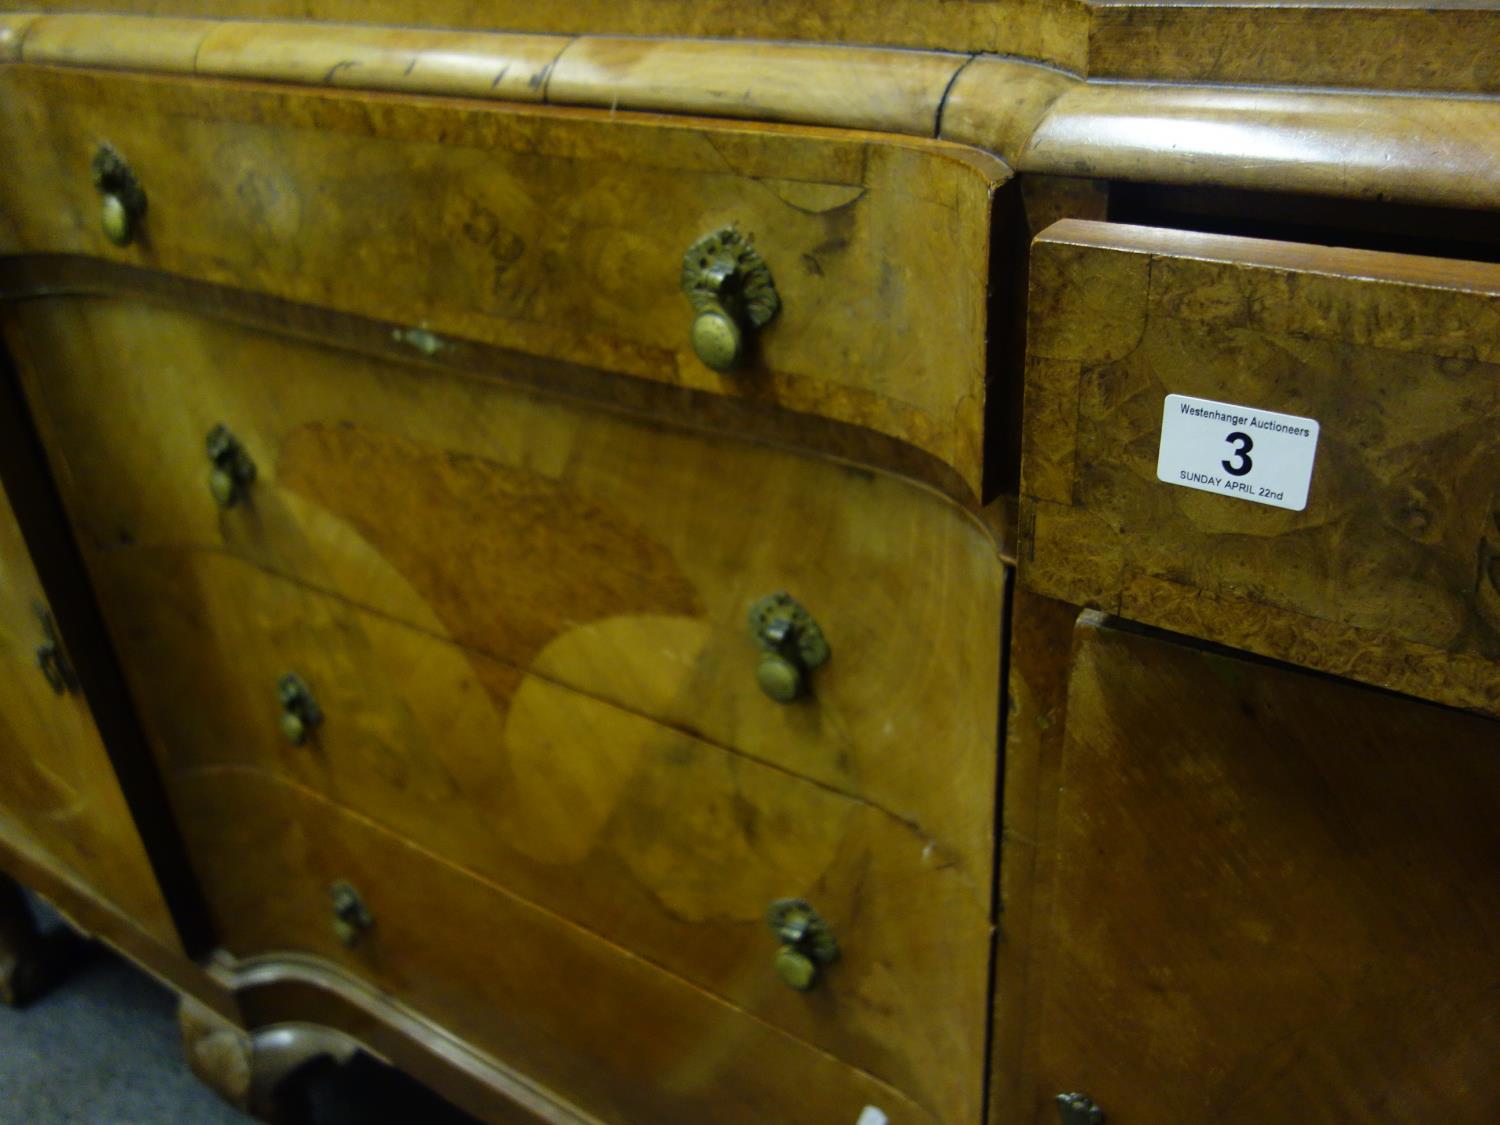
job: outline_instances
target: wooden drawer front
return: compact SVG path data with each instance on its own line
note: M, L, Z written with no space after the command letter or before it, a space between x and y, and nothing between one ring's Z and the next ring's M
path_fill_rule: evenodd
M11 309L17 355L146 720L173 769L252 767L294 779L887 1079L950 1120L977 1114L983 1066L1003 572L987 534L945 498L892 477L518 394L494 383L351 357L132 301L32 300ZM776 704L759 690L746 610L761 594L789 588L820 622L834 652L799 702ZM773 976L766 906L786 896L806 896L830 921L848 953L811 995L793 994ZM221 511L210 494L203 434L226 420L258 468L242 502ZM277 731L276 677L301 674L328 718L309 749L286 747Z
M94 570L133 689L164 766L175 776L262 774L295 783L365 817L895 1084L951 1121L973 1120L981 1090L989 947L988 896L921 834L882 809L419 632L215 553L125 549L100 556ZM806 899L832 927L843 954L806 995L781 984L772 962L779 946L764 919L770 903L789 896ZM323 718L303 746L290 745L279 730L278 679L292 671L307 685Z
M1045 594L1447 703L1500 714L1500 266L1068 221L1049 228L1034 245L1023 480L1022 581ZM1313 419L1320 426L1306 509L1298 511L1158 480L1158 455L1168 394ZM1224 467L1243 469L1238 438L1204 461L1210 477L1231 481Z
M1003 576L992 541L968 515L933 493L885 475L511 392L501 384L353 357L129 300L31 300L11 307L13 348L81 536L95 553L126 545L223 551L494 658L517 675L532 674L854 795L916 826L981 887L991 862ZM811 673L809 695L786 706L761 693L746 612L759 597L787 589L821 625L833 657ZM258 471L245 502L221 511L210 494L205 434L222 422L241 440Z
M4 492L0 489L0 836L7 844L40 861L64 878L107 902L162 945L177 949L178 938L148 859L87 706L70 678L66 653L59 646L39 581ZM50 647L45 659L58 683L55 688L39 665L43 645Z
M1083 1089L1099 1103L1110 1122L1214 1121L1230 1125L1411 1121L1486 1123L1500 1119L1500 1027L1494 1001L1500 982L1500 820L1500 723L1102 623L1087 614L1076 631L1063 752L1055 785L1055 830L1042 844L1055 860L1055 884L1046 896L1051 928L1038 933L1030 994L1041 999L1034 1029L1039 1100L1026 1121L1056 1122L1050 1092Z
M0 252L65 252L101 256L621 373L775 404L890 434L950 464L977 491L981 464L990 197L1007 170L994 158L946 144L811 130L653 120L625 115L399 99L391 95L297 91L11 67L0 73L0 135L7 149L30 153L24 169L0 183ZM702 365L689 346L690 307L679 286L685 251L701 237L733 223L750 236L772 272L782 306L739 370L723 376ZM149 197L141 238L116 248L101 233L100 199L86 171L102 138L126 157Z
M230 770L175 777L173 784L187 835L227 947L238 956L306 951L336 962L604 1122L855 1123L866 1104L883 1109L893 1123L939 1120L872 1078L591 935L441 861L365 820L302 789L254 773ZM346 880L361 897L374 922L352 949L341 945L331 924L329 887Z

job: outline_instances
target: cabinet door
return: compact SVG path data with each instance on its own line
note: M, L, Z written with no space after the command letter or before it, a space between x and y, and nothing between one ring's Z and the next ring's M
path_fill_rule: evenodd
M0 850L14 850L85 893L124 913L135 925L166 947L179 948L176 932L110 762L76 682L6 495L0 490Z
M1500 266L1066 220L1043 232L1033 253L1022 499L1021 581L1049 596L1449 704L1500 714Z
M1500 1117L1500 1020L1495 998L1500 982L1500 726L1491 720L1113 625L1086 613L1075 632L1064 742L1058 773L1051 916L1037 936L1035 1043L1040 1096L1082 1090L1099 1103L1112 1125L1146 1122L1491 1122ZM1057 1120L1038 1095L1035 1120Z

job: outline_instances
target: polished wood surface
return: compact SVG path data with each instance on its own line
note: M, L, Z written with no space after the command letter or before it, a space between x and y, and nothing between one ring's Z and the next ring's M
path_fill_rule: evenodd
M176 932L131 816L86 705L75 688L57 693L38 666L37 649L49 640L43 615L50 613L4 491L0 490L0 679L0 833L13 847L43 852L68 880L79 883L129 916L164 947L180 949Z
M925 449L952 465L976 493L982 473L990 193L1009 173L997 160L964 148L855 134L694 123L408 100L362 93L311 93L33 68L6 68L0 72L0 137L35 154L25 175L0 182L0 252L86 253L397 322L441 337L449 334L612 371L855 423ZM688 343L692 311L679 286L683 254L699 237L733 223L750 235L773 272L783 305L743 370L723 376L702 365ZM130 160L150 199L140 240L115 248L100 231L98 194L84 171L103 136Z
M887 1079L954 1121L978 1115L984 1041L1003 577L991 538L970 516L935 494L898 480L747 443L730 444L507 391L503 386L349 357L134 302L86 300L19 303L11 312L17 352L146 721L171 769L234 764L288 776ZM757 596L787 587L812 610L834 647L834 660L812 673L810 697L786 707L761 695L745 613ZM774 978L765 907L788 894L809 897L848 949L810 1000ZM209 494L202 435L224 418L259 466L247 504L221 512ZM328 720L307 749L288 748L277 733L276 678L290 670L307 680ZM941 746L941 769L918 747Z
M1500 980L1500 892L1489 875L1500 860L1500 824L1492 814L1500 794L1500 727L1492 721L1112 624L1091 614L1078 625L1067 704L1065 743L1055 782L1038 791L1039 802L1055 805L1055 879L1046 896L1048 930L1036 945L1032 980L1038 1097L1015 1120L1055 1122L1052 1094L1084 1090L1117 1122L1214 1120L1229 1125L1271 1122L1493 1121L1500 1110L1494 1067L1500 1036L1493 999Z
M189 815L184 825L230 951L239 956L301 949L346 968L407 1003L603 1120L651 1122L854 1122L866 1104L882 1108L894 1123L938 1120L895 1090L600 939L454 868L418 848L302 788L233 766L174 777L174 793ZM353 882L368 905L375 924L352 950L339 943L329 922L329 885L338 878Z
M741 42L707 42L699 40L590 37L577 38L559 57L546 85L547 100L556 104L586 105L832 125L924 136L936 135L939 110L949 85L968 56L936 52Z
M412 1076L457 1107L493 1125L592 1125L597 1119L540 1088L505 1063L450 1032L366 980L312 954L281 952L241 959L219 949L207 969L213 980L234 995L246 1027L252 1030L252 1090L272 1079L281 1060L264 1058L273 1042L278 1056L285 1054L279 1042L291 1024L297 1034L328 1035L345 1049L350 1041Z
M1493 209L1500 205L1500 137L1493 125L1493 105L1488 99L1182 84L1153 81L1090 83L1011 59L980 57L959 72L943 105L941 137L994 151L1019 172L1266 191L1310 193L1367 200Z
M242 769L291 781L363 815L435 853L895 1085L945 1120L968 1121L980 1114L989 941L988 897L943 846L885 811L533 676L527 676L217 555L175 555L131 549L113 552L96 567L122 653L168 772L186 774ZM806 996L783 985L772 966L777 943L763 919L770 902L790 896L808 899L840 939L841 956ZM305 746L289 746L278 731L276 678L291 669L309 684L325 717Z
M506 389L503 383L342 354L132 300L21 301L9 310L16 352L81 538L95 555L125 546L222 551L488 656L514 672L538 676L883 807L936 839L982 885L990 854L1003 580L992 537L952 502L899 479L747 442L738 443ZM834 657L810 675L811 694L790 707L771 702L758 689L746 611L757 598L784 588L808 607L828 637ZM247 504L221 512L209 492L204 435L219 421L230 427L258 466ZM945 768L935 774L914 747L943 746Z
M308 85L747 118L943 137L1000 154L1017 172L1102 177L1476 208L1500 206L1500 149L1488 99L1407 89L1395 74L1417 74L1410 54L1383 54L1398 70L1343 92L1315 82L1252 88L1143 68L1129 80L1093 81L1017 57L835 45L676 38L580 37L261 20L174 20L136 16L0 14L0 58L53 65L146 69L162 73L283 81ZM1323 19L1330 8L1277 9L1276 20ZM1209 5L1154 9L1158 13L1207 13ZM1422 19L1423 13L1388 10L1380 19ZM1224 53L1229 66L1249 56ZM1282 44L1315 42L1287 35Z
M408 0L0 0L0 9L58 12L82 10L231 19L354 21L581 35L792 40L984 52L1036 60L1096 78L1244 84L1294 84L1488 93L1500 88L1493 60L1500 45L1500 11L1484 0L1439 6L1403 0L1242 3L1153 3L1148 0L896 0L878 5L849 0L746 4L729 0L584 0L563 6L530 4L517 0L429 0L415 10Z
M1057 855L1055 837L1056 794L1066 725L1068 680L1077 607L1038 596L1019 584L1012 593L999 855L998 918L995 945L990 1083L986 1121L999 1125L1032 1120L1046 1099L1064 1090L1039 1088L1034 1000L1051 941L1050 892Z
M1500 266L1068 221L1051 228L1034 247L1022 495L1021 578L1039 592L1446 703L1500 713L1500 427L1500 358L1491 329L1500 308ZM1175 393L1316 419L1321 427L1307 508L1293 511L1162 483L1155 475L1164 397Z

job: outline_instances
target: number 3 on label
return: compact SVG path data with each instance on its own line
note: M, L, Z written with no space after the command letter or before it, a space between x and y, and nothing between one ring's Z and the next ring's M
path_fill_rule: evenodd
M1253 460L1248 455L1254 444L1250 436L1242 432L1237 431L1229 434L1225 441L1237 443L1234 455L1237 463L1233 464L1228 459L1221 462L1224 468L1230 475L1238 477L1248 474L1253 467Z

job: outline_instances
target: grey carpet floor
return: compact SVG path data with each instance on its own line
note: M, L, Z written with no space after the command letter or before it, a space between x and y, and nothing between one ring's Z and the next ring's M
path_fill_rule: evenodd
M195 1079L184 1063L176 1024L174 998L157 982L98 947L89 947L75 971L48 994L21 1011L0 1006L0 1125L247 1125L251 1120L229 1107Z

